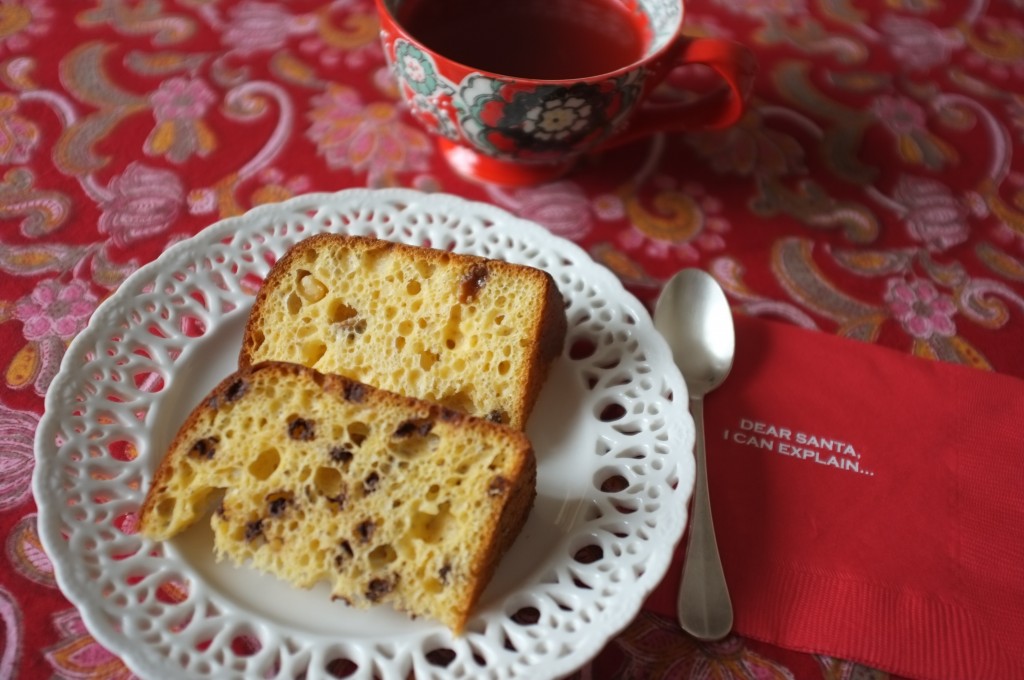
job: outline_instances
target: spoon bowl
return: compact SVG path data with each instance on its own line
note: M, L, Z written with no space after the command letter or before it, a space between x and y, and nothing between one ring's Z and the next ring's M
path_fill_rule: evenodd
M700 269L685 269L676 274L665 286L656 304L654 315L655 326L666 339L686 383L696 430L695 454L696 472L692 514L677 608L681 628L695 637L705 640L721 639L732 629L733 611L715 537L708 490L703 415L703 397L721 384L731 371L735 349L735 333L731 311L725 294L713 277Z

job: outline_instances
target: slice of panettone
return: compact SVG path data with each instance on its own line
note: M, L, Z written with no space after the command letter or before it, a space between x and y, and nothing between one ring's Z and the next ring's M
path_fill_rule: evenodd
M204 516L210 509L217 558L227 557L305 588L327 580L333 596L359 608L385 602L410 614L438 619L459 634L502 556L524 525L536 493L536 462L529 442L522 431L291 363L264 362L230 375L197 406L179 431L157 471L140 513L140 533L156 541L170 538Z

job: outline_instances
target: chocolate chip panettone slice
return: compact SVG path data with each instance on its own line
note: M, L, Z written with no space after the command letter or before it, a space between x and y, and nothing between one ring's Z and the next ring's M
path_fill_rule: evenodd
M524 524L535 497L536 462L529 442L522 431L290 363L264 362L228 377L193 411L177 435L155 475L140 513L140 533L155 540L168 539L211 511L216 556L255 567L304 588L326 579L335 597L359 608L385 602L411 614L437 619L459 634L499 561Z
M290 361L408 395L524 429L552 361L562 352L567 324L563 299L550 275L533 267L365 237L319 234L297 243L273 266L257 296L245 331L238 365L244 366L263 360Z

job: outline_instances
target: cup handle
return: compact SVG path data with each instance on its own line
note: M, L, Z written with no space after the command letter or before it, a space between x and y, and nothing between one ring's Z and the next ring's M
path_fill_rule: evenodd
M703 64L711 68L721 76L727 86L686 103L639 110L626 129L609 140L608 146L614 146L659 132L724 128L738 121L744 112L757 70L757 60L748 48L736 42L717 38L684 38L675 59L675 67L687 64Z

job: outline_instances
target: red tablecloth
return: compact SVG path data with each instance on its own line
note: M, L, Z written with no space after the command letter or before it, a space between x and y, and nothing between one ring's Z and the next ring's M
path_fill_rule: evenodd
M406 186L491 202L579 243L645 301L653 301L665 279L682 266L704 266L724 284L737 313L765 316L926 357L1024 377L1024 115L1024 7L1020 0L941 2L922 0L846 2L695 0L686 11L690 33L734 38L753 47L761 63L751 109L739 126L720 132L661 136L593 158L564 180L536 188L508 190L478 186L453 176L399 102L378 43L372 0L279 3L254 1L0 0L0 524L5 545L0 580L0 677L127 677L130 672L91 638L74 607L59 593L37 536L30 487L34 435L46 392L68 341L84 327L94 307L136 268L217 219L304 192L360 186ZM715 645L698 643L679 632L675 622L646 611L626 627L581 677L883 678L886 674L837 659L784 650L733 636ZM677 86L695 73L675 77L662 95L683 96Z

